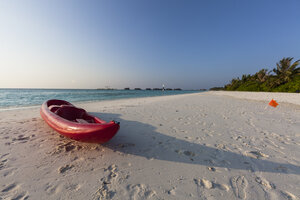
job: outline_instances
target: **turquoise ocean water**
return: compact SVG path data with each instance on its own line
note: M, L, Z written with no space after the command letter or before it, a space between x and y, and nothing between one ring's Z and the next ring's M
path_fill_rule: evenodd
M186 90L178 91L171 91L149 90L107 90L85 89L0 89L0 109L4 109L24 107L40 105L45 101L49 99L62 99L71 102L97 101L130 98L147 97L156 96L173 95L190 93L201 92L199 91L184 91Z

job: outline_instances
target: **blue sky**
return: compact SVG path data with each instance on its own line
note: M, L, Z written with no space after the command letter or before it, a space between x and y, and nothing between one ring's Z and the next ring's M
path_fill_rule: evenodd
M209 88L215 86L222 86L232 79L243 74L254 73L263 68L273 68L282 57L293 57L300 60L300 1L253 0L249 1L239 0L183 1L171 0L161 1L155 0L117 1L113 0L93 1L56 0L42 1L8 1L2 0L0 4L0 88L101 88L107 86L115 88L134 87L159 87L164 84L168 87L190 89Z

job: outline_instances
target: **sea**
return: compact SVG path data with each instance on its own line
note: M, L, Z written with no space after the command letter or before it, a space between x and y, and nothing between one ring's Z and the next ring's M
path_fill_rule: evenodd
M77 102L87 102L109 100L133 98L160 96L173 95L202 92L201 91L181 90L164 90L166 91L158 90L119 90L85 89L0 89L0 110L15 109L27 107L37 106L41 105L45 101L51 99L60 99L68 101L72 103Z

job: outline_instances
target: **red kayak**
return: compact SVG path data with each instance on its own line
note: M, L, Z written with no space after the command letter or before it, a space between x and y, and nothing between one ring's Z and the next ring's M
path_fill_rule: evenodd
M94 116L88 114L84 109L78 108L66 101L53 99L54 100L49 100L43 103L40 110L40 113L43 119L55 130L61 134L67 137L78 141L96 143L104 143L108 141L116 134L120 127L119 123L114 121L106 122Z

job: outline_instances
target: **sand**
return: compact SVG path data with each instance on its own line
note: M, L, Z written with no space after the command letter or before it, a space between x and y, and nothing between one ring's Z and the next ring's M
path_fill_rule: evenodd
M245 92L235 91L231 92L227 91L210 91L207 93L211 94L225 96L230 96L235 98L251 100L262 101L268 102L272 99L282 103L288 103L293 104L300 105L300 94L298 93L283 93L263 92Z
M39 116L39 107L0 111L0 199L293 199L300 199L300 94L261 93L209 92L171 96L108 101L74 104L106 120L114 119L121 122L121 129L113 139L105 144L89 144L77 142L63 137L51 129ZM277 109L267 105L271 97L279 102Z

